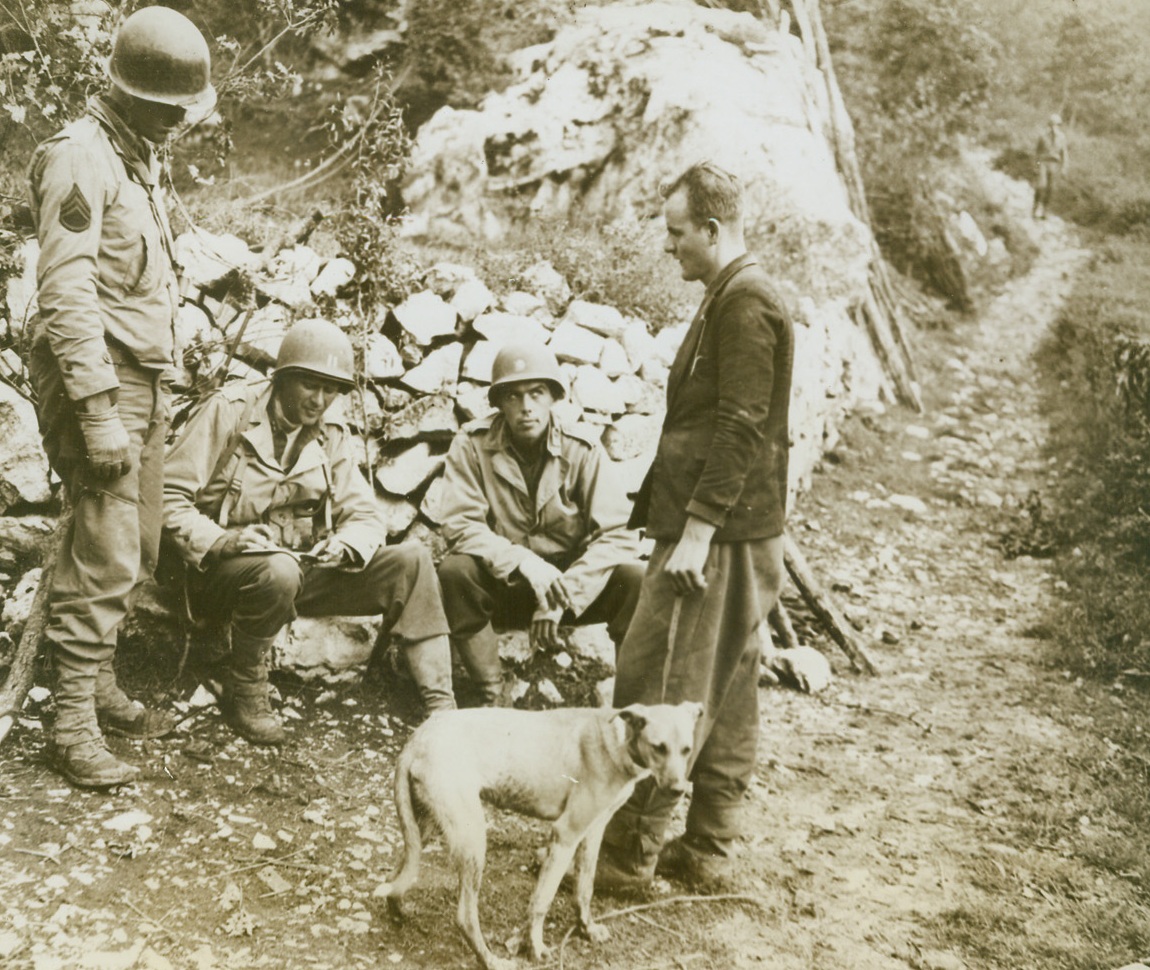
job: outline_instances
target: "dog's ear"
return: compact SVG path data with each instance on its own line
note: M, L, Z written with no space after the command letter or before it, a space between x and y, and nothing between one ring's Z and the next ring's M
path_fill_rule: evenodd
M683 702L693 709L695 721L701 720L705 712L703 704L696 702Z
M638 704L633 704L618 711L616 716L623 720L627 726L629 731L636 734L641 732L647 723L648 720L646 708L642 705Z

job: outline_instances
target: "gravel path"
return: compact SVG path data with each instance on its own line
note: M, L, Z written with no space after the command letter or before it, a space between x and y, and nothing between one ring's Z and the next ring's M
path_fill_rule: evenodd
M612 920L616 940L600 948L574 941L565 948L566 967L734 967L952 970L1000 964L978 961L977 926L1003 907L1026 918L1009 925L1021 954L1080 927L1083 894L1124 903L1129 886L1086 867L1052 814L1080 789L1084 765L1107 756L1103 739L1077 730L1073 685L1045 661L1045 620L1055 582L1041 561L1004 558L994 540L1049 473L1030 354L1052 320L1084 254L1057 220L1050 221L1033 271L1009 285L978 320L922 336L925 415L895 408L852 418L792 520L792 532L816 571L872 647L883 674L872 679L851 673L840 653L833 656L836 682L814 698L781 689L764 690L761 769L750 798L749 839L737 886L763 906L670 901L677 889L660 880L652 898L661 908ZM211 970L226 967L466 967L474 964L449 922L455 905L448 872L432 851L413 917L404 928L390 926L370 894L397 848L388 790L392 760L406 731L367 684L357 692L287 697L299 739L278 755L231 741L213 713L201 715L188 736L136 749L134 757L153 766L145 782L112 796L75 792L62 785L39 763L40 734L29 720L0 759L0 965L18 970ZM483 917L495 942L507 940L525 909L540 830L506 815L492 828ZM548 935L556 942L570 922L570 902L559 900ZM939 926L972 925L970 945L947 945ZM1083 840L1097 821L1084 815L1075 823ZM602 898L600 912L626 904Z

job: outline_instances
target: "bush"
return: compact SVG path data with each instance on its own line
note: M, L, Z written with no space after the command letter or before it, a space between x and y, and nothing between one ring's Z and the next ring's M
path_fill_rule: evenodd
M662 250L662 222L601 224L587 220L534 220L512 231L499 246L466 254L487 281L504 281L509 290L518 286L518 277L537 261L547 260L568 280L575 298L612 305L622 312L644 319L654 331L682 322L699 302L700 291L679 279L678 268Z
M349 154L353 176L352 185L335 219L336 237L342 253L355 262L358 269L352 295L362 316L370 319L383 304L402 300L413 288L419 269L400 241L398 219L400 212L397 187L402 178L410 150L410 140L403 122L402 112L392 93L391 80L384 69L378 69L370 95L354 116L338 111L333 114L332 133L338 150Z
M1150 563L1150 399L1150 286L1144 268L1150 257L1150 244L1136 240L1117 240L1106 245L1082 274L1038 357L1046 388L1045 402L1051 421L1050 449L1064 465L1053 487L1053 529L1060 552L1059 569L1074 596L1065 609L1063 638L1069 661L1079 668L1108 676L1129 665L1150 665L1150 640L1143 637L1150 628L1150 598L1146 597Z
M839 0L828 7L827 22L845 96L855 122L858 151L870 202L873 228L883 252L899 270L912 275L960 309L970 308L961 271L943 238L944 219L935 202L937 163L952 153L957 136L976 129L991 93L997 62L997 48L992 38L970 23L964 11L928 0L885 0L864 4L857 0Z

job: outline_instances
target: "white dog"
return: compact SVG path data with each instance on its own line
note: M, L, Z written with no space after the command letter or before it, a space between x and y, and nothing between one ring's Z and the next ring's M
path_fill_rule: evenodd
M577 850L576 898L580 925L589 938L600 943L609 936L605 927L594 922L590 910L596 862L605 825L643 777L653 776L661 788L684 788L702 705L686 702L678 705L633 705L622 710L573 708L533 712L508 709L484 708L436 713L416 730L400 755L395 774L395 802L406 845L403 858L388 882L379 886L374 895L387 898L393 914L402 914L401 899L417 879L423 840L416 808L439 829L460 879L456 922L485 968L501 970L515 965L492 955L478 923L478 896L485 862L486 826L482 802L553 822L550 848L531 899L527 932L533 959L542 959L547 953L543 940L543 923L560 882Z

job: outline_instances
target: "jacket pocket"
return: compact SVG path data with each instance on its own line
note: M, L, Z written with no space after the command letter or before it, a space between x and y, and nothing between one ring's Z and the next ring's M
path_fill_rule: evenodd
M104 240L99 254L100 264L100 276L103 283L115 292L130 293L136 291L143 281L148 267L148 256L146 239L141 235L136 236Z

